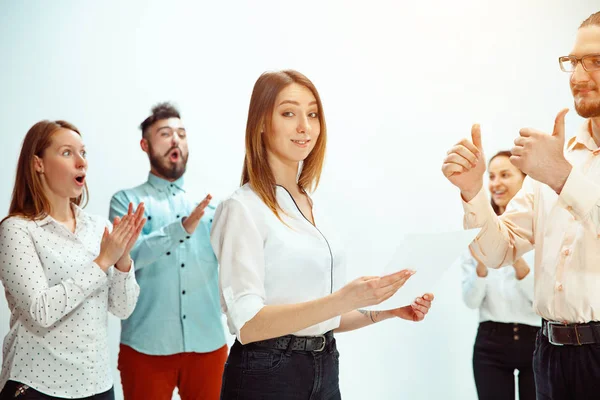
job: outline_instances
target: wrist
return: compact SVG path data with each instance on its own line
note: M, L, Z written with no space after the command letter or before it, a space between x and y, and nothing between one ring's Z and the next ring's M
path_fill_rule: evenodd
M111 265L109 261L108 261L101 255L99 255L94 261L105 273Z
M480 183L472 188L464 190L461 190L461 196L463 200L467 203L471 201L481 190L483 186L483 185L482 181Z
M552 178L552 180L548 185L558 194L560 194L570 174L572 169L572 165L568 161L564 160L564 163L558 168L556 170Z
M191 235L194 231L195 229L195 225L194 227L193 222L189 217L185 216L186 217L183 217L181 222L183 227L187 234Z
M122 272L128 272L131 268L132 260L129 254L127 254L120 258L114 266Z
M395 316L388 310L383 310L385 311L371 311L371 314L373 322L377 323L391 318Z
M343 292L343 288L329 295L329 305L333 311L335 315L342 315L357 308L350 306L346 306Z

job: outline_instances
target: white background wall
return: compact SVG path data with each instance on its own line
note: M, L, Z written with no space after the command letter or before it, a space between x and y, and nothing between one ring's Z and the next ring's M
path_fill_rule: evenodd
M380 272L404 232L461 229L462 213L458 194L439 172L447 148L470 132L470 124L480 121L488 154L510 146L520 127L530 126L550 131L557 111L572 104L567 76L558 69L557 57L569 53L578 24L598 8L597 0L506 0L501 2L472 0L388 1L207 2L155 1L52 2L0 0L0 214L8 209L18 151L29 126L42 119L68 119L82 130L89 153L90 213L107 215L110 196L117 190L144 182L148 169L147 157L139 149L139 123L157 101L172 100L180 106L189 134L191 153L186 182L209 188L215 195L226 196L237 187L242 164L246 115L252 86L262 71L294 67L312 79L320 91L331 136L323 180L314 198L330 212L346 242L350 262L348 278ZM392 321L338 337L341 356L341 388L345 399L476 399L471 367L472 346L477 324L477 314L463 305L460 296L460 271L454 266L437 289L434 307L424 323ZM118 320L110 318L112 362L116 365L119 331ZM5 304L0 304L0 334L7 332L9 315ZM567 118L567 131L572 133L582 121L573 111ZM121 398L118 372L115 367L117 398Z

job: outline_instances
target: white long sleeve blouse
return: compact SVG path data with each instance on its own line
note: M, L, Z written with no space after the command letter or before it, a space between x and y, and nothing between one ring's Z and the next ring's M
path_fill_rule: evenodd
M527 253L522 257L530 267L530 271L522 280L517 280L514 269L511 265L497 269L488 268L488 275L482 278L476 275L477 262L467 250L460 258L460 263L463 271L462 288L463 299L468 308L479 309L479 322L490 321L508 323L519 323L534 326L541 326L541 317L536 314L533 308L534 282L534 251Z
M14 217L9 218L0 225L0 276L11 313L10 329L4 340L2 370L0 377L0 389L9 380L21 382L45 394L63 398L82 398L107 391L113 384L108 352L107 321L108 311L120 318L127 318L134 309L139 293L133 266L129 272L124 273L112 267L105 273L93 260L99 255L101 240L105 227L110 225L105 219L89 215L75 205L76 228L74 234L50 216L37 221Z

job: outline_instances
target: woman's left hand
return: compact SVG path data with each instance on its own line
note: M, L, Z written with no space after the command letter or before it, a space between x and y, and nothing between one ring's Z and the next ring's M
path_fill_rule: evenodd
M402 307L395 309L389 310L385 313L388 313L395 317L411 321L418 322L423 320L431 307L431 304L434 299L434 295L431 293L427 293L422 296L417 298L416 298L414 302L410 305Z

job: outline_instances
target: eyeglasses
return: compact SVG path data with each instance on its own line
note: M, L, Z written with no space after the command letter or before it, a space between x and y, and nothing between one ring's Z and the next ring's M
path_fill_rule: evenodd
M580 58L573 56L565 56L559 57L559 62L561 70L565 72L574 72L579 62L581 63L585 71L590 72L596 71L600 70L600 54L590 54L584 56Z

